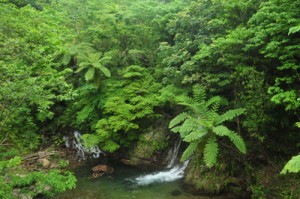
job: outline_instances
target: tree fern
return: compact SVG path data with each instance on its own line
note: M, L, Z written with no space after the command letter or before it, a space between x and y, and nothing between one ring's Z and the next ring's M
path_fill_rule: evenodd
M204 148L204 161L206 165L210 168L216 164L217 160L218 151L218 147L217 140L215 136L211 136L208 140Z
M220 97L213 97L206 102L205 93L203 89L196 85L193 89L193 94L194 98L190 98L186 96L181 96L178 104L185 106L188 110L176 116L170 123L169 127L172 131L180 134L184 141L190 143L186 150L184 152L181 159L184 160L190 157L195 150L198 144L205 145L204 150L204 161L207 166L211 167L215 164L217 160L218 150L218 145L217 141L216 136L227 136L240 152L246 153L246 146L242 138L238 134L221 124L225 121L232 119L237 116L241 115L244 111L244 109L240 109L230 110L221 115L217 113L221 99Z

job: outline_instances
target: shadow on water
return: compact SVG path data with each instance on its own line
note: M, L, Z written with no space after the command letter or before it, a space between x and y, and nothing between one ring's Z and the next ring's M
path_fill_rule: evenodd
M145 169L141 169L134 167L119 164L113 165L115 171L113 174L100 177L101 178L93 179L91 177L92 173L91 169L93 165L89 164L83 165L75 169L74 170L78 181L76 189L70 190L64 193L56 195L52 198L59 199L135 199L133 198L142 199L226 199L226 197L217 197L195 196L191 194L187 193L181 188L182 180L177 180L172 182L156 183L145 186L140 186L136 184L135 179L140 176L153 172L153 170Z

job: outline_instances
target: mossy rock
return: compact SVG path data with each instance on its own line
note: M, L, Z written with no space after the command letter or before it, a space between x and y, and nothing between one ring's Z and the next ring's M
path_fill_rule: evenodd
M188 190L190 192L195 192L195 194L210 195L218 195L225 191L229 183L230 184L234 184L236 183L236 179L227 174L225 171L219 168L214 168L210 169L203 164L200 160L193 159L190 163L186 170L186 175L184 181L187 185L192 186L192 189Z
M130 160L136 164L137 164L141 163L146 161L145 160L152 162L153 161L157 161L157 156L161 150L165 149L168 145L168 133L169 135L168 127L167 122L162 122L158 125L156 125L157 123L150 127L144 132L146 133L141 134L138 141L135 146L136 147L133 147L129 154L130 156Z

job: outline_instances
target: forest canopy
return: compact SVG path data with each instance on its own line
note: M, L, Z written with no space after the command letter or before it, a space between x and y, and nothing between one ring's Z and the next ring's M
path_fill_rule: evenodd
M0 163L0 197L8 197L13 188L39 180L46 183L43 175L48 175L62 183L67 177L69 183L60 191L58 187L52 192L60 192L75 186L75 180L71 173L61 173L55 170L44 173L35 173L29 174L28 180L19 184L9 178L16 174L12 171L8 172L9 167L20 165L22 161L20 157L40 149L45 145L51 145L58 138L61 145L64 137L77 130L83 134L82 138L87 147L96 146L109 153L132 149L150 127L158 121L167 119L170 137L178 134L187 143L182 159L190 157L199 158L209 168L219 168L223 161L235 173L246 173L252 175L252 170L276 164L277 173L290 173L299 178L300 164L300 114L300 0L292 0L123 0L1 0L0 5ZM163 150L171 139L164 142L153 142L154 150ZM253 197L265 197L264 191L255 194L256 189L252 189ZM297 193L290 190L286 194L293 198ZM203 151L203 157L196 152Z

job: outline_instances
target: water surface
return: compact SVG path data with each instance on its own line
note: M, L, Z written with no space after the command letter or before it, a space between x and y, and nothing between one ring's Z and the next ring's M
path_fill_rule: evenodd
M225 197L216 197L196 196L185 192L181 187L182 183L182 179L177 180L172 182L156 183L150 185L144 186L138 186L134 182L137 177L151 173L154 170L144 169L140 169L133 167L118 164L114 166L115 171L113 174L100 177L101 178L93 179L91 177L92 172L91 169L91 165L86 165L78 168L74 171L78 180L76 189L70 190L62 194L60 194L54 197L56 199L135 199L133 198L140 199L225 199Z

